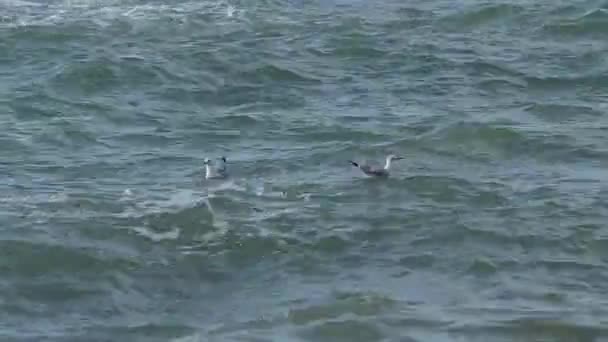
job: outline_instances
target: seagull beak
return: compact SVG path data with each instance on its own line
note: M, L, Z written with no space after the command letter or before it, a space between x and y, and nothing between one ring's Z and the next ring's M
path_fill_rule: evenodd
M396 156L398 157L394 157L393 160L400 160L404 159L404 157Z

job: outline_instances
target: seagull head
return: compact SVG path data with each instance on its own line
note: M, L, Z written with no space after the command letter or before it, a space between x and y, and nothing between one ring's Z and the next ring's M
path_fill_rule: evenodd
M206 165L210 165L211 163L210 159L209 158L205 158L203 164Z

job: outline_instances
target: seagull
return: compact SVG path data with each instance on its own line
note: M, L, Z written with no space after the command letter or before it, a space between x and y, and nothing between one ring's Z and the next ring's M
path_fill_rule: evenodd
M228 176L226 165L227 160L223 155L219 160L218 166L214 167L214 162L208 158L205 158L204 162L205 168L205 179L223 178L227 178Z
M364 173L369 176L380 177L389 177L389 171L391 164L392 160L400 160L405 158L398 156L392 154L387 156L385 166L381 168L366 164L360 164L350 160L349 161L353 166L357 167Z

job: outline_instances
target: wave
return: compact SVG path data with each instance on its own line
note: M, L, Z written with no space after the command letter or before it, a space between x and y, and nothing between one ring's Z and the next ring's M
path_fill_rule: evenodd
M200 340L190 340L198 335L192 335L199 331L198 326L167 322L162 323L162 320L146 319L134 324L125 324L105 325L107 326L92 324L91 326L81 329L86 331L86 333L80 334L72 334L70 338L83 339L104 340L108 339L115 340L113 339L135 340L143 336L153 336L153 340L177 342L197 342Z
M459 121L448 125L424 136L422 141L440 141L436 150L457 151L471 157L477 157L485 159L520 158L531 158L538 161L545 162L558 161L567 163L591 157L606 160L608 154L592 145L577 143L573 136L561 134L560 132L549 132L539 126L528 128L519 127L513 123L508 125L487 123Z
M602 112L594 108L594 106L581 104L582 105L569 104L565 103L563 104L559 103L533 102L524 107L524 111L531 113L545 121L550 122L566 123L569 122L577 122L582 119L592 119L599 118L602 114Z
M608 33L608 9L596 9L590 11L579 17L571 19L556 19L548 23L543 25L542 30L543 32L552 36L552 37L569 38L577 38L588 37L600 39Z
M512 20L516 19L525 12L525 8L521 6L509 4L493 4L491 5L470 7L454 14L450 14L441 18L439 25L446 25L451 29L462 29L479 28L485 25L494 25L501 21L508 20Z
M0 240L0 245L6 254L2 262L9 276L41 274L57 275L63 273L70 275L81 274L93 274L119 270L125 270L134 265L134 260L128 256L115 255L111 256L106 255L100 250L96 248L74 248L75 246L60 244L53 242L41 242L14 240Z
M593 74L570 76L564 76L560 77L552 76L536 76L530 75L525 78L528 86L531 90L535 90L547 92L549 91L570 90L574 87L583 88L583 87L591 91L595 91L599 89L604 89L608 88L608 75L593 73Z

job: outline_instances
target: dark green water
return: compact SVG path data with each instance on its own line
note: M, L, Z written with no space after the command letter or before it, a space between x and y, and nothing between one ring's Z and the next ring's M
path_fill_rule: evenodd
M379 1L346 0L176 1L0 1L0 341L8 341L529 341L608 342L608 1ZM389 152L402 155L389 179L370 180L348 164L347 159L381 161ZM227 156L231 179L211 182L203 179L203 158Z

